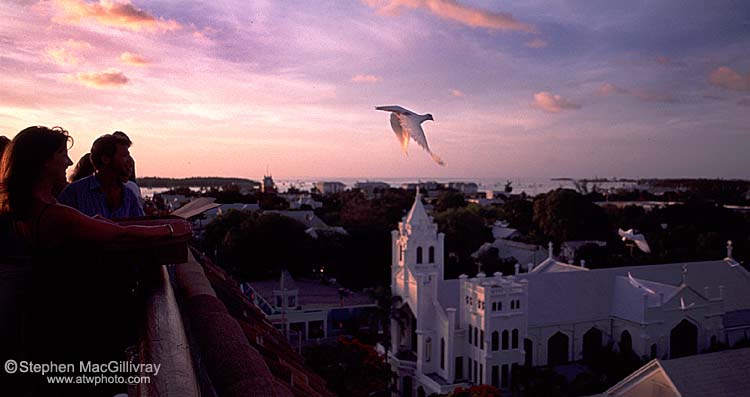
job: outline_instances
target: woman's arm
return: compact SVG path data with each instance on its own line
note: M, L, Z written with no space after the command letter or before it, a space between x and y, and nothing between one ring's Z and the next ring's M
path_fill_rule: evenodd
M71 207L60 204L56 204L47 209L39 225L39 237L44 241L96 241L100 242L123 241L145 241L164 238L177 237L183 237L192 233L188 222L182 222L153 226L122 226L107 220L102 220L90 217Z

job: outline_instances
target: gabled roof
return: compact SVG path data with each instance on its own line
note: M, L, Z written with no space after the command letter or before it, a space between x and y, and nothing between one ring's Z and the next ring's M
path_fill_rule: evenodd
M552 243L549 243L548 252L548 258L532 269L531 273L550 273L567 272L584 271L588 271L589 269L573 265L558 261L554 256L552 250Z
M290 273L285 269L281 274L277 288L274 288L274 291L281 291L285 290L289 291L297 289L295 281Z

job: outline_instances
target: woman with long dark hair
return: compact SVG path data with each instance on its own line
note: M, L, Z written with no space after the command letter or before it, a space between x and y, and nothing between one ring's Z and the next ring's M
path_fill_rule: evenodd
M136 243L187 237L192 232L187 222L170 222L155 226L122 226L112 222L87 216L75 209L58 203L54 194L66 181L66 170L72 163L67 152L72 139L64 129L36 126L24 129L15 136L6 149L0 165L0 291L0 313L4 318L0 319L0 358L56 360L92 359L83 355L101 355L105 350L95 344L121 334L117 325L109 324L102 318L118 318L110 314L89 312L98 300L105 300L108 292L100 286L116 276L115 268L106 269L106 263L86 268L86 255L105 242L131 241ZM41 383L42 395L52 386ZM76 390L75 395L85 395L88 390ZM15 310L3 310L9 307L24 308ZM95 357L109 360L120 357ZM76 260L66 259L69 252Z

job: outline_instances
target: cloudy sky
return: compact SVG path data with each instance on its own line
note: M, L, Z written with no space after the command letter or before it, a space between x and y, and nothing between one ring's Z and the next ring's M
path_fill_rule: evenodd
M86 152L95 136L121 129L130 135L140 176L170 176L215 175L260 178L268 166L275 177L406 177L651 176L750 177L750 1L636 0L625 1L573 0L474 1L462 0L269 1L217 0L204 4L183 1L91 0L10 1L0 1L0 133L11 137L27 125L61 125L76 138L71 154L74 159ZM432 149L448 163L438 167L413 141L406 157L389 127L388 114L374 110L374 106L398 104L420 113L431 113L436 121L423 124Z

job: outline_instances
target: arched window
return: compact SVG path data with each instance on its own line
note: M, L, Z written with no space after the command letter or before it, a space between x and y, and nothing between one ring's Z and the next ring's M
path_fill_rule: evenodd
M621 353L626 354L630 354L632 351L632 338L628 330L624 330L621 334L619 346L620 350Z
M511 300L511 305L510 309L513 310L515 309L515 300Z
M478 347L479 338L478 333L478 329L476 326L474 329L474 346L477 347Z
M425 361L429 362L431 358L431 337L427 337L425 341Z
M512 334L512 348L514 349L518 348L518 329L513 329Z
M498 304L498 311L502 311L502 301L499 301Z
M428 250L428 263L434 263L435 261L435 250L434 246L430 246Z
M440 344L440 368L444 370L445 368L445 357L446 353L445 348L445 339L441 337Z
M497 351L499 348L499 335L498 331L494 331L491 336L491 350L493 351Z
M423 262L423 252L422 247L418 247L416 252L417 256L416 261L417 264L422 264Z
M468 333L468 343L471 344L472 344L472 336L473 328L471 324L469 324Z
M509 334L507 330L504 330L502 333L502 350L507 350L509 346Z
M519 301L521 300L517 300L516 303L516 309L520 309L521 302Z
M484 350L484 330L481 330L480 335L480 349Z

